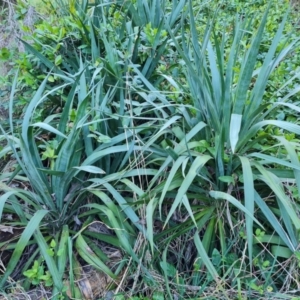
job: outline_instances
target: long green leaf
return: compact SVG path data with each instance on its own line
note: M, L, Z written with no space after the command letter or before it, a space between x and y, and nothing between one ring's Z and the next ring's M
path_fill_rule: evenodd
M247 94L252 77L254 69L256 63L261 41L263 36L264 28L267 20L267 16L269 11L269 6L263 17L258 30L253 37L250 48L249 49L244 60L243 61L239 78L235 95L235 102L233 110L233 113L239 115L243 115L243 111L246 104Z
M63 284L62 277L58 270L57 266L52 256L50 256L48 252L49 248L44 238L39 229L36 229L34 236L39 246L40 251L47 265L48 270L52 277L54 284L54 288L58 290L60 292L62 292L63 288Z
M188 173L184 179L179 189L175 199L170 209L166 219L164 227L166 225L174 212L179 205L182 201L184 196L188 190L198 173L198 170L202 168L202 166L206 164L207 161L211 159L211 157L207 155L202 155L204 156L197 156L190 168L189 172ZM196 225L196 223L193 216L191 216L191 217L195 223Z
M195 245L199 254L201 259L206 267L208 271L214 280L217 281L219 277L217 270L216 270L208 256L207 252L206 252L200 239L199 234L197 231L195 235L194 234L194 239Z
M259 122L254 125L250 128L244 128L240 135L240 138L237 147L237 148L239 152L241 147L246 147L250 140L254 138L258 131L263 127L269 125L273 125L277 127L297 134L300 135L300 126L291 122L274 120L266 120Z
M291 164L288 165L289 168L290 166L293 170L295 177L298 190L300 190L300 165L299 158L295 150L294 146L283 137L279 136L275 136L276 139L280 141L280 143L284 146L288 153L289 157L290 161L291 159Z
M76 239L75 246L80 256L89 264L100 271L103 272L112 278L116 278L115 274L104 264L101 260L92 250L85 241L81 234L80 233Z
M14 270L19 261L22 254L29 241L33 235L35 231L39 228L39 225L41 221L48 212L47 210L41 210L36 212L32 218L31 218L23 232L17 244L7 265L6 270L2 277L0 281L0 288L3 288L8 278Z
M253 217L254 215L254 181L250 162L248 158L244 157L239 157L242 163L244 186L245 207L249 212ZM246 229L249 255L250 269L252 269L252 259L253 237L253 219L246 214Z
M202 122L199 122L186 134L184 139L177 145L175 147L174 151L177 155L178 154L182 153L187 150L186 144L196 135L204 128L208 125ZM165 171L165 170L172 161L173 160L172 156L169 156L163 163L157 173L153 178L150 185L149 184L148 190L150 190L156 182L156 181Z
M216 191L210 191L209 193L211 197L216 198L214 199L226 200L233 204L235 206L247 215L261 227L263 228L263 226L251 213L247 208L240 203L237 199L230 195L224 192Z
M177 171L185 160L188 160L188 158L184 156L180 156L176 161L172 167L172 168L169 173L166 181L164 185L163 192L162 190L161 196L159 200L159 208L160 214L161 216L163 200L165 199L165 196L170 187L170 185L172 182Z
M294 225L297 230L300 230L300 220L297 215L296 211L291 202L289 198L286 196L281 183L278 177L275 176L275 175L268 171L261 165L257 163L254 163L255 166L259 171L262 175L258 177L263 181L268 184L268 185L276 195L278 198L282 203L289 215Z
M256 191L254 195L255 202L264 214L266 218L270 223L274 229L278 234L287 246L294 252L295 248L286 232L284 230L272 211L269 207L265 202L259 195Z
M63 276L66 271L66 267L68 256L68 248L69 230L68 225L64 225L62 229L61 236L58 248L58 256L57 263L58 271L61 277L62 280L63 278Z
M235 149L238 141L239 139L239 134L241 126L242 119L242 115L237 114L233 114L231 115L230 128L229 135L231 148L233 153L235 153Z
M64 138L67 138L67 136L66 136L62 133L50 125L46 123L41 122L37 122L37 123L32 124L29 126L35 127L42 128L47 131L50 132L51 132Z
M254 87L251 93L250 104L246 107L247 112L246 116L249 116L250 113L255 111L261 103L265 90L266 86L268 82L268 78L273 69L278 65L274 63L271 65L275 53L278 48L278 46L282 40L282 35L285 25L288 14L287 11L278 29L275 36L272 40L272 44L269 48L268 52L264 59L263 65L260 70ZM247 124L250 120L246 120ZM280 61L282 61L282 56Z
M38 51L31 45L23 40L22 41L22 42L27 50L30 52L42 62L46 66L50 69L52 69L59 74L64 75L64 73L51 61L45 57L42 53Z
M263 159L271 163L277 164L288 167L294 169L294 171L300 172L300 165L297 157L297 160L293 160L293 163L287 162L286 160L277 158L276 157L260 153L252 153L248 155L251 157L255 157Z
M153 235L154 237L153 231L154 223L153 225L154 214L157 203L158 203L157 198L152 198L149 202L146 208L146 215L147 233L147 237L151 247L152 255L154 255L154 248Z

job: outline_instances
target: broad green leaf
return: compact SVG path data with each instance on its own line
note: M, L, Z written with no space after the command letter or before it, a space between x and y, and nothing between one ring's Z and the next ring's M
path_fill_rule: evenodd
M85 241L81 234L79 234L76 239L75 246L80 256L89 264L95 268L103 272L112 278L116 278L116 276L101 260L92 250Z
M276 257L282 257L280 258L290 259L292 257L293 253L289 248L280 246L272 246L271 249L272 254Z
M284 137L279 136L277 137L275 136L276 139L278 139L288 152L289 158L291 161L295 179L298 190L300 189L300 164L298 156L292 143L288 142ZM283 206L279 200L279 207L281 211L282 217L290 237L293 243L294 247L297 247L298 243L298 239L293 226L284 205Z
M61 132L50 125L46 123L42 122L39 122L35 123L29 126L41 128L47 131L51 132L64 138L67 138L67 136L62 133Z
M66 266L68 258L68 248L69 230L68 225L64 225L62 229L60 241L58 247L57 254L58 258L57 259L57 263L58 271L61 277L62 280L64 275L66 271Z
M122 209L115 204L109 197L107 194L99 190L89 188L89 192L90 192L100 198L110 211L116 216L118 216L118 220L119 219L125 227L128 223L126 220L126 218L127 218ZM129 227L130 233L132 234L136 233L135 232L133 227ZM129 228L127 227L126 227L127 229ZM118 245L119 247L121 246L119 245Z
M69 269L69 277L68 277L70 284L70 288L71 294L74 298L75 294L75 280L73 264L74 261L73 256L74 255L72 250L74 249L73 246L73 241L71 237L69 236L67 243L68 243L67 247L68 251Z
M203 262L211 276L216 281L218 280L219 276L217 271L213 265L207 253L204 248L199 236L199 234L197 231L194 236L194 242L201 260Z
M195 225L197 225L196 220L195 220L193 211L191 207L190 202L187 196L185 195L183 195L182 200L182 202L186 209L190 217L193 221Z
M89 165L91 166L87 166L73 167L76 169L90 173L97 174L105 174L105 172L101 169L95 166Z
M58 55L57 57L56 55L55 61L55 65L58 66L62 63L62 55Z
M239 134L241 126L242 119L242 115L238 114L232 114L231 117L230 126L230 130L229 134L230 138L230 142L231 148L233 153L235 153L235 148L239 139Z
M136 256L133 251L131 244L131 240L130 237L123 224L123 220L117 219L118 214L115 214L115 212L113 212L108 208L102 205L96 204L88 204L84 206L96 209L103 213L108 217L111 224L119 240L120 244L125 251L136 258Z
M262 226L261 224L246 207L241 204L237 199L230 195L224 192L216 191L210 191L209 193L211 197L216 198L214 199L226 200L228 201L242 211L247 215L261 227L263 228L263 224Z
M293 171L295 176L297 187L300 191L300 164L298 156L293 145L289 142L283 137L279 136L275 136L276 139L280 141L280 143L284 146L288 153L289 157L290 161L291 159L291 164L287 165L287 166L292 168L294 169Z
M254 215L254 181L250 162L248 158L239 156L240 159L242 164L243 175L244 185L245 207L253 217ZM253 219L247 215L246 216L246 231L247 235L248 249L250 265L250 270L252 267L252 259L253 237Z
M202 244L207 254L210 250L212 246L212 241L216 240L215 239L215 230L216 220L217 220L216 216L213 216L207 223L204 235L202 239Z
M126 215L139 230L143 233L145 233L145 229L143 225L140 224L140 220L136 213L135 212L123 197L112 185L108 183L104 180L101 181L101 182L104 188L105 187L106 188L108 192L110 192L119 205L122 210Z
M10 197L12 195L16 193L15 191L9 191L0 196L0 222L2 218L2 216L3 210L6 202ZM2 185L2 183L0 183L0 187L2 192L3 192Z
M279 236L275 235L265 235L261 236L255 236L254 239L254 244L260 243L273 244L279 245L283 245L285 244L284 242Z
M102 262L106 264L110 260L106 254L100 248L98 243L96 244L92 239L87 237L85 233L84 235L84 239L89 246L96 255L100 258ZM86 234L86 231L85 232Z
M157 198L152 198L147 205L146 210L146 215L147 233L148 241L149 241L152 253L153 256L154 254L154 249L153 234L154 236L153 230L154 226L153 222L154 218L154 214L158 200Z
M221 100L222 84L221 79L220 72L219 68L223 66L217 66L216 55L211 42L209 40L208 42L207 49L208 53L208 57L210 65L210 69L212 80L211 85L212 83L213 89L213 94L214 102L217 112L220 112L221 108Z
M127 179L122 179L121 182L125 183L131 190L139 196L141 197L145 194L143 190L131 181ZM144 169L141 174L138 169L137 171L137 176L141 176L139 175L138 174L144 175ZM154 175L156 174L156 170L152 170L153 172L154 173L150 172L152 173L146 173L149 174Z
M231 183L234 184L235 182L234 178L231 176L220 176L218 179L223 182L227 183Z

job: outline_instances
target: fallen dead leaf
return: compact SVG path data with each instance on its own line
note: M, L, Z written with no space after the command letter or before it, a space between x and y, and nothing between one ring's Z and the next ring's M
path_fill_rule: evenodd
M14 234L13 229L14 228L10 226L0 225L0 231L4 232L8 232L9 233Z

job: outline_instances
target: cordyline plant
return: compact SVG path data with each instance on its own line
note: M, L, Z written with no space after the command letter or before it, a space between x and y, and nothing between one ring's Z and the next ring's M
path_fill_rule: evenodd
M181 271L195 270L188 282L193 285L201 284L201 270L205 267L216 281L230 272L224 274L220 269L223 260L212 263L210 257L220 251L223 258L227 257L228 253L236 251L228 240L243 240L239 235L244 237L248 251L247 263L251 274L253 266L253 259L258 253L258 243L267 243L272 245L270 250L274 257L289 258L298 248L300 223L298 206L285 191L285 182L293 183L300 189L300 162L296 151L299 147L299 141L288 141L283 133L300 134L300 126L289 122L269 119L270 113L278 107L283 106L295 111L300 112L299 107L288 102L289 98L300 90L296 88L283 99L270 103L264 102L264 95L269 76L295 45L298 39L287 45L282 50L278 51L279 44L286 38L283 34L287 13L283 18L262 63L261 67L257 68L257 59L268 15L268 9L262 18L259 28L253 32L250 18L237 19L233 27L233 38L224 32L221 36L214 32L212 20L209 24L200 44L193 13L192 1L189 1L190 24L190 39L185 32L183 22L181 41L171 34L175 45L186 66L186 79L189 87L181 92L189 94L193 105L176 105L181 114L148 143L155 144L158 137L165 137L162 143L166 155L154 161L160 169L149 185L149 193L154 196L149 205L149 211L152 215L146 218L152 222L157 207L164 222L165 230L154 236L151 222L147 226L152 249L163 243L173 244L186 233L194 235L194 242L198 252L195 259L191 261L190 243L186 243L186 249L181 251L180 259L173 263ZM279 153L285 153L277 157L273 151L260 151L263 141L267 138L273 138ZM282 134L273 136L263 131L265 127L278 128ZM171 226L174 213L182 215L181 219L183 223ZM166 257L179 257L170 246L168 251L165 247ZM255 237L255 227L265 232L265 236ZM231 43L229 54L225 54L226 43ZM245 232L239 232L241 224L245 224ZM241 273L242 266L240 270L235 276L235 281ZM272 287L277 285L269 277ZM158 178L162 181L155 186ZM269 197L267 203L264 197Z
M189 0L190 40L185 33L185 13L178 24L185 1L173 1L170 8L164 1L135 1L107 3L98 0L94 3L70 1L64 6L74 18L86 49L78 54L78 49L65 49L68 54L59 67L27 43L27 48L63 83L47 91L47 77L25 110L22 126L18 128L13 123L13 100L16 82L13 87L10 105L10 133L2 131L9 144L0 153L0 157L12 152L19 165L15 172L1 175L0 217L10 214L12 218L3 224L8 227L17 226L25 228L21 235L2 245L13 252L0 279L0 288L5 287L8 278L15 272L27 274L36 260L43 261L53 280L53 297L81 297L74 280L79 279L77 270L84 262L105 273L112 279L109 288L113 288L124 271L124 265L132 261L145 273L147 286L154 284L155 279L149 269L155 268L155 274L163 273L169 299L174 298L168 284L171 276L176 279L177 288L198 286L199 295L213 278L219 285L221 277L226 278L236 263L223 268L229 253L248 250L248 259L238 265L240 269L232 281L237 280L245 263L250 266L249 271L262 267L254 262L259 242L273 244L271 250L274 256L287 256L295 252L299 241L300 222L297 216L297 207L285 193L284 181L299 185L300 166L295 148L299 143L287 141L283 135L271 137L278 141L277 147L285 156L276 157L273 152L259 151L264 139L270 136L261 130L267 126L299 134L300 126L286 122L268 119L270 112L282 105L299 112L298 107L287 102L296 89L279 102L265 103L263 97L270 74L293 48L295 41L278 52L278 46L283 37L285 16L259 69L256 63L268 14L264 15L259 29L251 34L251 22L245 17L234 24L233 38L224 33L220 39L214 32L212 19L200 44L193 15L193 2ZM155 72L160 59L172 42L184 62L188 87L182 90L192 101L192 105L175 103L157 89L162 78L180 89L172 78ZM51 95L62 90L66 91L62 111L35 123L35 113ZM111 267L107 254L98 247L100 241L122 251L123 257ZM22 181L28 188L24 190L9 185L15 180ZM92 225L100 222L106 228L106 232L94 232ZM21 258L26 248L31 250L29 260L24 264ZM267 232L266 236L254 237L255 227ZM239 238L236 228L243 228L245 222L244 240ZM137 251L136 242L141 235L145 243ZM142 256L149 249L151 262ZM270 276L268 280L275 290L277 285ZM24 287L29 288L30 280L25 280ZM228 43L232 43L227 57L226 52ZM46 132L50 141L41 139ZM233 249L233 244L238 244L240 249ZM178 28L183 28L178 38Z
M5 285L8 276L18 267L23 271L30 267L34 259L38 259L41 254L53 279L54 288L53 295L63 292L63 281L67 263L71 264L73 257L73 246L85 261L115 279L119 271L112 272L104 263L108 260L107 256L98 249L87 252L87 248L94 249L93 244L88 238L89 230L85 230L93 220L108 220L104 223L110 228L120 229L115 231L120 240L110 235L99 235L100 239L119 247L132 251L132 238L128 235L131 230L136 231L125 221L129 217L142 232L142 226L137 223L139 219L131 208L127 206L124 210L120 209L126 202L122 196L114 189L110 182L122 179L123 174L127 177L125 170L120 173L130 156L130 151L136 151L135 147L128 148L128 144L131 134L121 134L96 149L86 156L84 143L86 138L84 131L86 125L88 96L82 97L76 93L76 82L74 82L63 111L61 115L52 115L43 122L30 123L35 110L47 98L43 94L47 77L28 106L25 113L19 138L12 124L12 100L10 105L11 135L4 133L22 171L22 176L15 177L11 174L2 175L1 216L8 213L13 214L13 221L4 222L8 229L18 223L25 228L16 244L9 246L8 242L3 243L7 249L14 249L5 271L1 278L1 288ZM92 180L88 174L109 175L102 178L104 185L119 203L120 207L116 206L107 194L100 190L89 186L88 179ZM38 247L25 265L18 265L21 256L26 246L33 243L37 243ZM28 190L13 188L4 182L19 179L23 177L29 184ZM55 156L48 156L50 168L44 166L41 153L41 148L52 149ZM49 247L47 243L51 237L55 240L60 254L54 257L48 254ZM94 163L109 159L114 172L97 167ZM57 137L50 142L40 143L39 137L44 131ZM69 112L78 96L78 105L75 118L71 122ZM102 198L103 204L89 204L89 194ZM71 291L75 291L73 270L71 267L70 277ZM51 148L54 140L57 144L57 148ZM84 223L84 227L80 226L88 218L90 222ZM56 124L61 131L55 128L52 124ZM132 169L130 176L134 176L134 169ZM81 228L77 234L75 228ZM2 153L9 150L7 146ZM88 207L94 209L89 213ZM122 227L124 232L119 236ZM133 251L130 256L134 257ZM72 246L74 240L76 245Z
M166 29L175 25L185 1L173 1L173 7L166 16L161 2L155 0L150 6L143 0L127 6L111 4L113 11L119 11L122 17L117 27L118 38L111 33L107 35L103 30L114 25L109 15L110 9L101 2L94 3L89 11L85 1L75 7L75 2L70 1L70 11L85 34L85 40L90 50L77 54L77 48L71 54L69 48L60 68L32 46L24 42L28 51L35 55L50 72L44 80L25 110L22 124L19 128L13 121L13 102L17 85L17 74L13 85L10 102L10 132L1 130L9 144L1 151L1 157L12 153L19 167L12 173L1 174L0 218L11 214L13 218L2 223L7 227L20 226L24 228L21 236L2 243L1 247L13 251L0 280L0 290L6 286L9 276L20 280L23 274L33 274L31 266L38 266L43 262L53 281L53 299L60 297L82 297L75 282L78 278L83 261L110 277L112 282L117 282L128 257L141 267L149 282L155 282L133 249L138 235L146 236L146 230L140 218L144 213L143 205L139 204L135 210L134 200L143 194L144 178L155 175L156 171L141 164L143 145L159 130L156 125L169 119L174 107L167 112L160 108L168 104L164 96L155 101L134 82L136 76L151 77L166 46ZM46 119L36 122L36 114L46 101L62 90L65 98L59 113L49 115ZM110 269L107 255L97 246L97 242L104 242L114 248L122 250L124 256ZM140 60L140 53L145 49L143 44L152 43L152 54ZM95 223L103 223L108 232L95 232L89 227ZM161 156L163 152L149 146L144 152ZM22 181L27 188L21 189L10 186L16 180ZM47 83L50 76L58 79L59 85L50 87ZM21 285L26 289L30 288L32 281L28 277ZM30 258L24 263L23 257L25 248L30 252ZM132 102L131 93L137 96L140 102ZM148 119L142 115L151 115L155 117ZM147 89L154 87L148 82ZM133 20L128 20L129 16L134 16ZM123 57L130 52L131 56Z

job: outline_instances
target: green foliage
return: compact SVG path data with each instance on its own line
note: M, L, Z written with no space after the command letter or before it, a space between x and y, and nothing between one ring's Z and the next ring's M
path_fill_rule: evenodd
M26 270L23 274L24 276L28 277L33 285L37 285L42 284L46 286L46 287L50 287L53 285L53 281L51 275L48 270L45 273L44 268L45 267L41 264L36 260L35 260L33 265L31 269Z
M23 281L25 289L41 284L52 288L53 299L80 298L80 283L86 264L107 278L102 297L109 289L115 299L185 299L199 299L209 291L211 299L232 298L242 299L246 290L252 300L260 296L281 297L280 290L297 289L297 279L286 282L287 273L297 276L299 269L299 194L300 182L298 104L295 99L299 90L297 59L292 54L297 50L299 38L292 28L291 13L282 14L288 3L269 4L265 1L256 1L246 4L239 1L212 1L210 6L190 0L109 2L97 1L46 3L50 15L37 21L32 32L24 40L26 53L14 54L2 49L0 56L4 61L15 58L9 79L18 70L11 85L8 126L1 126L1 140L6 142L0 152L0 158L13 157L17 162L17 169L1 173L0 215L6 228L22 228L21 235L0 244L12 253L5 263L6 271L0 276L0 289L9 288L8 277ZM22 105L22 122L15 122L16 104ZM17 12L21 23L26 9L25 4L19 4ZM20 258L27 252L32 257L26 262ZM24 277L16 277L15 270L20 270ZM236 293L227 295L227 288Z

